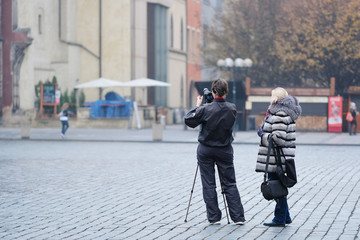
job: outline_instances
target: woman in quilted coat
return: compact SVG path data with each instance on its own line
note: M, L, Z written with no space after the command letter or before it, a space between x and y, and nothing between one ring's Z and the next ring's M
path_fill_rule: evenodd
M256 167L256 172L264 172L265 170L267 153L269 143L268 139L271 134L273 138L274 145L278 147L282 147L286 157L293 158L295 157L296 124L295 122L301 114L302 110L296 98L292 96L288 95L287 91L283 88L278 87L272 90L271 103L267 111L267 113L262 125L257 133L261 138ZM276 227L284 227L286 224L290 224L292 221L288 210L287 197L276 199L276 205L274 215L275 215L272 221L268 223L264 223L265 226ZM268 173L269 179L277 179L276 170L276 164L273 151L269 161Z

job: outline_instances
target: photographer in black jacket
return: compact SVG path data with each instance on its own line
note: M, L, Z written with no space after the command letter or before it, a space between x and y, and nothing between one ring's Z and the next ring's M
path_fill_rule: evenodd
M236 115L236 108L234 104L225 101L226 94L228 93L228 83L223 79L213 80L211 89L214 97L214 101L201 106L203 97L198 95L197 100L196 107L190 110L185 117L185 124L190 127L194 128L201 124L201 129L198 137L199 145L197 151L198 164L200 168L201 177L203 189L203 197L206 205L208 221L212 224L220 224L221 216L221 212L218 205L215 177L215 163L218 167L221 184L227 199L231 219L238 225L243 225L245 221L244 215L244 211L236 184L236 180L233 162L233 149L231 144L233 140L232 132L232 128L234 124Z

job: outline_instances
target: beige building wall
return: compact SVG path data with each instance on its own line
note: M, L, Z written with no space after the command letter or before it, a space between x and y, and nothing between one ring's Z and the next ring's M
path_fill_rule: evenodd
M18 27L30 29L33 40L32 44L25 50L25 56L21 67L20 76L20 108L25 110L34 108L35 97L34 86L40 81L42 82L51 81L54 76L56 76L59 86L63 91L68 89L70 93L75 83L75 79L79 78L79 71L70 69L79 69L78 61L72 61L70 58L75 52L70 53L72 47L59 41L59 1L36 0L32 1L18 0ZM69 23L74 23L74 15L70 13L64 13ZM69 35L76 30L68 23L66 27ZM68 5L68 1L62 0L63 6Z
M39 81L46 82L56 76L59 86L62 91L68 90L69 94L73 90L75 85L99 78L99 0L62 0L58 1L38 0L18 0L18 28L30 28L33 43L26 50L20 73L20 109L33 109L35 100L34 87ZM186 72L186 0L102 0L102 64L101 73L102 77L121 81L126 81L142 77L147 77L147 2L162 4L169 8L169 15L173 13L174 21L174 47L170 49L169 54L168 82L172 84L168 91L168 105L175 108L185 106L185 94ZM99 100L99 89L84 89L87 101ZM132 93L130 88L117 88L115 89L104 89L103 97L109 91L114 90L122 96L128 96ZM183 50L181 48L180 33L180 22L183 18L184 33ZM143 99L143 104L146 104L146 92L138 88L137 98ZM39 15L41 19L39 24Z
M103 0L102 4L101 33L102 31L101 46L101 77L124 82L131 80L131 36L130 19L131 15L130 6L130 0ZM99 0L77 0L78 15L77 20L77 40L98 56L100 55L99 38ZM81 83L94 80L100 77L99 59L87 52L81 51ZM103 98L108 91L114 91L118 93L122 96L130 96L130 88L105 88L103 94ZM85 89L87 100L91 101L98 100L99 96L99 89Z
M172 108L181 108L186 106L186 76L187 78L186 69L187 64L186 53L186 0L173 0L171 7L169 10L168 20L169 34L169 40L168 40L170 49L169 52L169 64L168 81L171 85L168 91L168 106ZM173 31L171 31L171 17L172 17L173 21ZM171 38L173 39L173 46L171 46ZM171 32L174 34L171 37Z
M75 85L99 78L99 0L63 0L59 1L37 0L18 0L18 27L30 29L33 42L26 50L20 73L20 109L34 109L35 98L34 87L39 81L43 82L50 81L55 76L62 92L68 90L69 95L73 90ZM131 77L131 60L130 7L130 0L102 0L102 76L108 78L120 81L129 81ZM94 101L99 99L99 89L84 89L87 101ZM130 88L117 88L115 89L104 89L103 97L109 91L114 90L122 96L130 96Z
M77 42L81 44L94 54L87 51L81 51L80 58L80 79L79 83L83 83L97 79L100 77L99 68L99 25L99 1L90 0L76 0L77 16L76 23L77 33L76 38ZM99 99L99 89L84 89L86 101L94 101Z

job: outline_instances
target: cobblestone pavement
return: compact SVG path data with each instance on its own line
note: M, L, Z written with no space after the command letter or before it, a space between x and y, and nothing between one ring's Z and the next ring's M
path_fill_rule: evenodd
M82 141L97 142L101 141L112 142L123 142L127 143L132 142L142 142L144 143L153 141L153 131L151 128L137 129L112 129L74 128L70 127L66 134L65 141ZM297 140L296 138L297 145L318 145L345 146L360 146L360 138L359 134L355 136L351 136L347 133L311 132L302 132L300 131L296 133ZM194 129L188 128L185 130L183 125L167 125L163 131L162 142L167 143L197 143L199 127ZM60 141L60 125L59 128L31 128L30 133L29 140L40 141ZM234 145L241 144L259 144L259 138L255 130L249 131L240 131L236 132L233 143ZM22 138L21 133L21 129L17 128L4 128L0 127L0 140L18 140Z
M359 162L360 148L353 146L298 146L296 159L299 183L290 189L288 200L293 223L283 228L271 228L263 226L264 221L271 221L275 202L262 199L259 187L263 178L262 174L254 172L257 150L257 145L241 144L234 146L237 182L245 210L246 223L243 227L227 222L221 195L219 201L223 214L221 225L210 226L206 220L205 206L202 199L200 178L197 179L188 218L188 222L184 222L187 207L196 167L195 155L197 143L150 143L43 141L0 140L0 239L205 239L358 239L360 227L360 167Z

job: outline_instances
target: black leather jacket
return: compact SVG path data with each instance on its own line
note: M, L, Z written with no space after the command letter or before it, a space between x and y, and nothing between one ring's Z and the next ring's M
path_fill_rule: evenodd
M197 107L190 110L185 117L185 123L188 127L194 128L201 124L201 129L198 137L198 141L203 144L208 146L215 147L222 147L231 145L233 139L232 132L232 128L234 124L236 116L236 109L234 104L226 102L224 99L214 99L213 103L206 104L200 107Z

